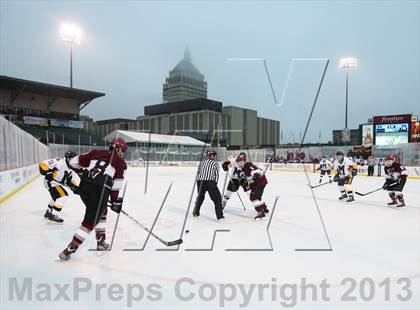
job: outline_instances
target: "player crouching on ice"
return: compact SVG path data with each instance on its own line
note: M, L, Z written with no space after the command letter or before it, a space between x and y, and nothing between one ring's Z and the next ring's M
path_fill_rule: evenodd
M392 201L387 204L391 206L394 205L398 205L395 207L404 207L405 205L404 199L402 191L405 185L408 173L405 167L396 162L396 158L392 155L388 155L385 159L385 167L384 169L386 177L386 180L383 186L383 189L388 191L389 196Z
M334 161L334 165L336 169L336 174L334 177L334 182L337 182L341 195L338 200L342 200L348 198L345 202L350 202L354 201L354 195L351 186L353 178L357 173L357 170L354 166L354 164L350 158L344 156L344 153L341 151L337 151L336 156L336 160Z
M222 169L228 173L229 173L229 166L232 165L232 172L230 176L230 180L227 187L226 191L225 191L222 203L223 210L226 206L227 202L230 198L233 193L238 191L238 190L240 186L240 182L239 182L242 171L239 167L237 163L239 161L247 162L246 161L246 155L244 152L240 152L237 157L231 157L227 160L223 162L222 167Z
M76 156L76 154L72 152L67 152L65 155L65 160L60 158L56 158L44 161L39 164L39 168L40 174L44 176L44 185L50 193L52 199L49 203L44 218L45 218L52 222L58 223L62 223L64 220L58 216L58 214L66 204L68 199L68 193L64 187L64 186L70 188L75 194L79 194L79 189L76 181L73 176L73 171L68 166L68 161L72 158Z
M80 227L75 233L69 245L59 255L60 260L68 260L90 234L95 228L98 251L108 250L109 246L105 241L107 237L105 233L108 201L111 200L111 209L117 213L121 213L123 198L119 196L119 191L122 187L127 165L122 156L128 149L126 142L121 138L114 138L111 142L108 151L104 150L94 150L84 154L75 157L70 160L70 167L76 171L81 175L80 190L80 196L86 207L84 217Z
M250 195L250 199L255 209L259 213L253 219L258 220L265 217L265 214L269 212L269 211L264 201L262 201L262 197L265 187L268 183L268 182L262 170L260 169L251 162L246 162L241 158L237 158L237 163L238 167L242 170L241 179L239 180L240 184L246 191L250 189L251 191Z
M318 169L316 170L320 170L321 174L320 175L319 183L321 183L325 175L327 174L329 179L329 182L332 182L331 170L333 165L326 157L326 156L323 155L320 160Z

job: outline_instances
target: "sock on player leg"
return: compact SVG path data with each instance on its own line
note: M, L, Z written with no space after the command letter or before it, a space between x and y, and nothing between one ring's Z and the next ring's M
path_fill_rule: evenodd
M84 241L87 237L88 238L92 230L93 229L91 229L87 227L82 224L79 228L75 233L72 240L69 245L69 248L70 246L72 250L76 251Z
M106 235L106 217L107 219L106 213L104 216L103 214L99 222L96 226L95 228L96 238L97 240L101 240L103 237L103 241L105 239Z
M389 192L388 194L392 201L396 201L396 193L394 192Z

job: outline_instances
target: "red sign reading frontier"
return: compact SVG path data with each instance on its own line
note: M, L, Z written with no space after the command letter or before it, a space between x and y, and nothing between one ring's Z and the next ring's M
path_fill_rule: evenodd
M405 114L401 115L395 115L377 116L373 117L373 123L376 124L387 124L406 123L411 123L411 114Z

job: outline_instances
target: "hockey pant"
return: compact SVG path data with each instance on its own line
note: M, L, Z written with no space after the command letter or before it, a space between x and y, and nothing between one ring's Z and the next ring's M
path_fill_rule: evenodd
M353 195L353 191L351 186L353 179L351 176L346 176L342 178L339 178L338 182L338 186L341 193L343 194L347 193L350 197L351 196Z
M227 188L224 194L224 197L223 197L225 201L229 200L231 196L233 193L238 191L240 185L239 180L240 179L231 179L228 184Z

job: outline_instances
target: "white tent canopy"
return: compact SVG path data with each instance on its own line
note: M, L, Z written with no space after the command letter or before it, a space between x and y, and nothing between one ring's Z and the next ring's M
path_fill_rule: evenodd
M160 144L175 145L198 146L203 146L206 144L199 140L193 138L189 136L166 135L158 134L152 134L145 132L130 131L120 130L116 130L104 137L105 141L110 142L114 138L119 137L124 139L128 143L145 143Z

